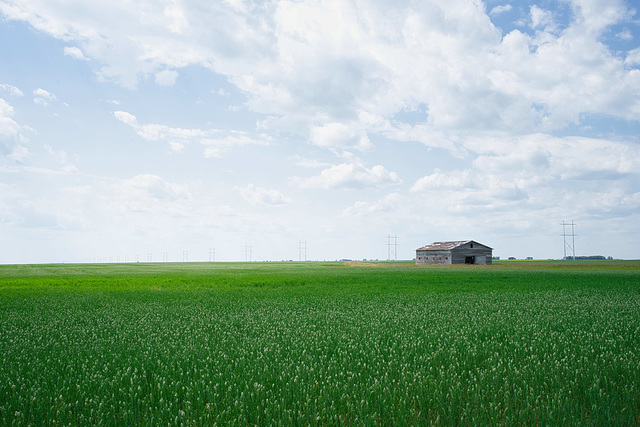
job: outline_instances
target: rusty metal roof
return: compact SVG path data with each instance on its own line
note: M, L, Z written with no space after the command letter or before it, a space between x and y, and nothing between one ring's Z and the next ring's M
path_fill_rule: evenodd
M484 245L472 240L466 240L464 241L457 241L435 242L417 249L418 250L434 250L432 251L440 250L438 251L445 250L451 250L455 248L471 242L475 243L479 245L487 247L488 246Z

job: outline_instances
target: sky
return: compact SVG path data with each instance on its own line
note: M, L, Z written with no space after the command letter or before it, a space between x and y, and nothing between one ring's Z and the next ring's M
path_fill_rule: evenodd
M468 0L376 1L115 0L107 2L79 0L0 0L0 263L388 259L413 259L416 248L436 241L474 240L494 248L494 256L545 259L564 257L563 222L574 223L575 255L601 255L627 259L640 259L640 12L633 0L540 0L536 1Z

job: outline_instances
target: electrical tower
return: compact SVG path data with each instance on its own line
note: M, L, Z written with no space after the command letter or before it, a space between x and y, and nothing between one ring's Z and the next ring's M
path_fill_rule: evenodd
M245 245L245 261L247 262L251 262L252 260L252 247L251 245L247 245L246 247Z
M563 220L562 224L563 228L563 235L564 245L563 250L564 248L563 255L564 255L563 259L567 261L567 248L571 254L571 259L575 260L576 257L575 252L575 234L574 229L575 225L573 220L569 223L567 223ZM567 227L571 226L570 233L567 233Z
M387 260L389 261L393 260L397 260L397 249L398 245L397 240L397 235L393 236L389 235L387 236L388 256Z
M188 250L183 250L183 262L188 262Z
M306 261L307 259L307 252L306 254L307 248L307 242L305 241L299 241L299 261Z
M215 252L216 252L215 248L210 248L209 251L209 262L215 262Z

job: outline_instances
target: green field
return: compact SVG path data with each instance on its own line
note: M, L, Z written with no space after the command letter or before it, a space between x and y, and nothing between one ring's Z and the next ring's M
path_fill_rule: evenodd
M489 266L416 266L411 263L217 263L0 266L0 425L394 425L427 424L484 425L489 424L640 425L640 261L576 262L502 262Z

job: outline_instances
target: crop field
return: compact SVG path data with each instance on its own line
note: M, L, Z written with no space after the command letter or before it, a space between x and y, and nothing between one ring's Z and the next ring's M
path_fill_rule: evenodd
M503 262L488 266L416 266L409 263L221 263L61 265L0 266L0 425L429 425L640 425L640 261L604 262Z

